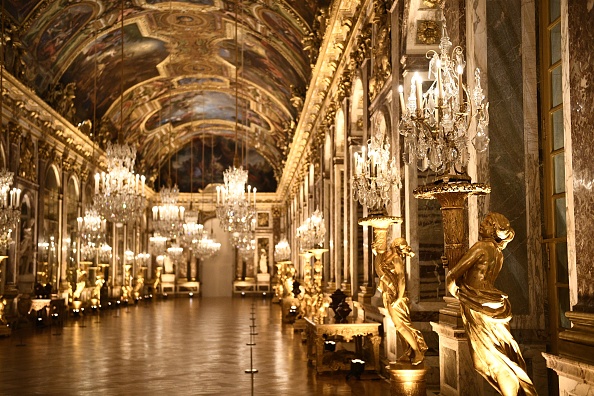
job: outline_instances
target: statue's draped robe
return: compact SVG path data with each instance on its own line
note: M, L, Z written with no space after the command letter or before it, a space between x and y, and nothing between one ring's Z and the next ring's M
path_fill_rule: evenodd
M381 260L381 264L378 269L379 283L378 288L382 293L383 302L385 308L392 307L389 311L393 322L398 328L398 322L402 326L408 328L413 335L416 341L420 351L425 352L428 348L421 332L414 328L410 318L409 299L406 297L398 298L399 294L398 287L398 278L391 260L385 261L386 253L378 253L375 260ZM412 347L403 339L399 332L398 334L405 348L404 356L412 357L413 353Z
M526 365L517 343L511 334L509 324L512 317L511 306L506 295L497 289L485 290L478 290L462 282L459 289L459 298L462 310L462 316L467 334L471 344L471 353L475 368L494 388L499 389L495 374L499 370L508 370L518 379L520 387L518 395L537 395L536 390L526 372Z

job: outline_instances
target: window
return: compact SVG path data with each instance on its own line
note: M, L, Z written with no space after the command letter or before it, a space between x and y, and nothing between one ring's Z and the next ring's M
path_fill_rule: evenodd
M541 69L542 151L544 175L543 185L544 205L544 231L543 240L548 258L548 275L550 310L549 315L553 353L557 353L557 334L565 328L570 328L570 323L564 313L570 309L566 227L565 159L564 146L563 103L562 87L561 34L560 0L547 0L542 3L541 16Z

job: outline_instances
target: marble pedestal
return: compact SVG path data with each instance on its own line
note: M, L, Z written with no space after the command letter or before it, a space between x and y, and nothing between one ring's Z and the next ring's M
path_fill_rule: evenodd
M423 363L417 366L407 363L393 362L387 368L390 374L390 394L394 396L427 396L425 376L427 371L424 367Z
M440 395L447 396L475 396L483 394L482 388L482 381L479 380L480 375L476 373L473 366L467 337L464 328L454 327L447 324L431 322L432 329L439 335L439 356L440 378Z

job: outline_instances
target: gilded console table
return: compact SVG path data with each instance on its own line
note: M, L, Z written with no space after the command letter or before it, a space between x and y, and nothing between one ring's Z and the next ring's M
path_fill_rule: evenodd
M379 371L379 350L381 339L379 332L380 323L366 323L362 322L340 323L327 322L323 323L317 323L310 318L305 318L306 324L307 350L308 362L312 363L316 369L317 373L328 371L349 370L351 358L357 358L366 360L366 370L372 370ZM345 342L355 342L355 351L354 355L342 354L338 351L329 351L326 347L326 341Z

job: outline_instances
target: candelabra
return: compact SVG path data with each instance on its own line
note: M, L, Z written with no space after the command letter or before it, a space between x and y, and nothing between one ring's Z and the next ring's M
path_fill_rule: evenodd
M95 197L94 201L100 214L108 220L118 224L133 223L138 219L146 206L146 202L144 189L145 177L134 173L133 168L136 157L136 151L134 147L123 144L112 144L108 142L106 152L108 173L103 172L95 174Z
M168 237L170 239L174 239L183 234L184 228L184 217L185 207L178 205L179 193L180 192L176 184L173 188L170 187L162 188L160 192L161 205L153 206L152 210L153 218L152 216L153 227L160 235Z
M361 153L355 153L355 160L354 173L352 177L353 193L353 197L362 205L373 211L381 211L382 207L390 204L392 187L400 188L401 184L399 168L398 164L395 158L390 155L390 144L385 130L381 129L379 124L380 119L376 116L375 127L371 137L368 142L367 147L364 146Z
M247 195L246 192L246 186L249 172L241 167L237 168L234 166L224 171L224 185L216 187L217 197L216 213L223 229L228 232L241 232L249 230L255 220L256 194L256 187L252 189L250 185L247 186Z
M403 160L410 165L416 161L419 171L430 170L444 176L444 180L470 180L466 170L469 158L468 143L472 122L476 120L476 133L472 140L474 146L478 152L484 152L488 147L489 139L487 131L488 121L488 106L481 87L480 72L478 68L474 72L475 84L474 89L469 93L463 82L465 63L463 49L457 45L454 49L447 33L444 17L442 24L442 36L439 47L439 54L434 50L427 52L427 58L430 59L428 77L434 80L429 89L423 94L421 78L416 72L412 79L408 98L405 103L403 86L399 87L400 102L402 113L400 132L404 137Z
M5 169L0 170L0 171L0 249L5 250L8 246L13 241L11 235L20 220L20 198L21 190L17 188L9 189L12 184L14 175L13 172L9 172Z

